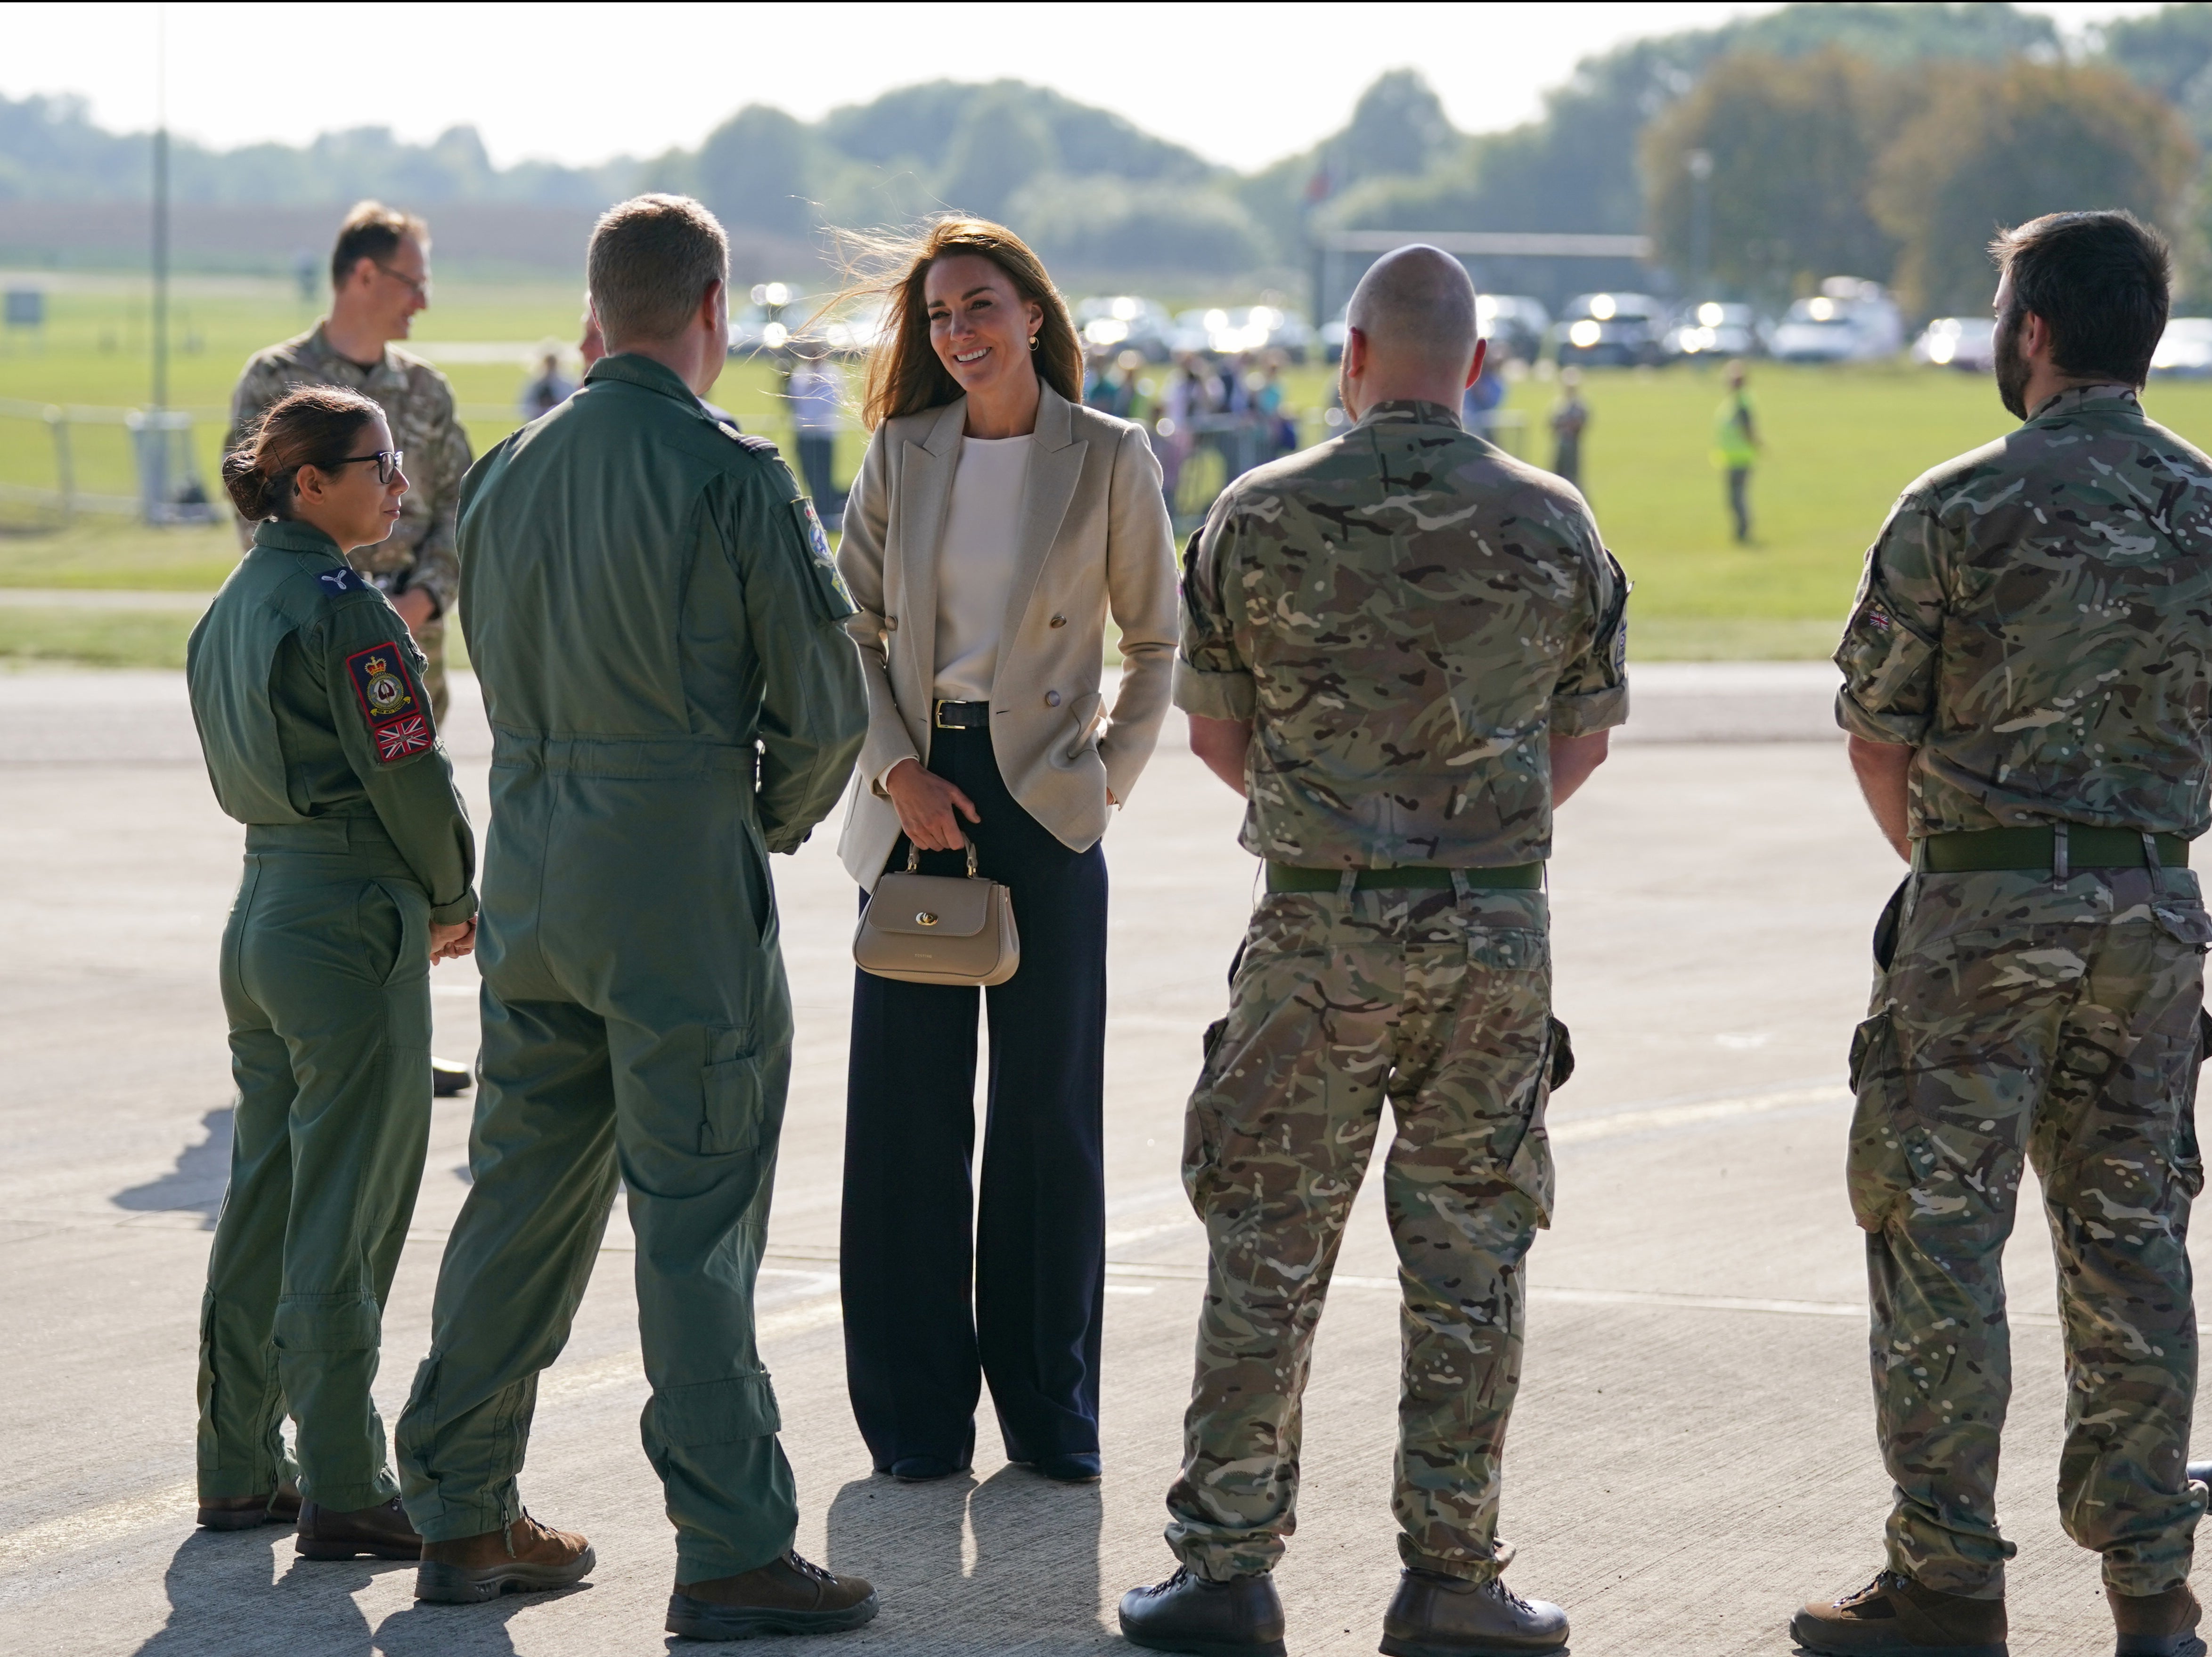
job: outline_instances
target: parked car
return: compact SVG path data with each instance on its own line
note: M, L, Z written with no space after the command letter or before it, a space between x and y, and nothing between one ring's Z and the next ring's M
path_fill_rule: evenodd
M1204 352L1227 357L1270 349L1280 350L1294 363L1303 364L1316 342L1315 331L1303 319L1273 306L1254 306L1229 308L1194 309L1176 314L1171 343L1176 352Z
M1650 365L1660 360L1659 337L1665 313L1659 300L1644 294L1608 292L1581 294L1570 300L1553 331L1559 366L1600 364L1620 366Z
M732 308L730 322L729 356L747 357L782 350L817 305L787 283L770 282L754 285L749 295L750 303Z
M1995 359L1995 321L1988 317L1943 317L1931 320L1911 346L1911 359L1917 363L1980 373L1991 372Z
M1822 283L1820 294L1794 302L1773 332L1771 353L1782 361L1802 362L1859 361L1893 357L1904 345L1903 318L1897 306L1878 283L1853 277L1831 277Z
M2154 353L2150 366L2152 374L2162 377L2200 378L2212 376L2212 318L2181 317L2170 319Z
M1175 322L1163 307L1141 296L1123 294L1090 297L1079 300L1073 308L1073 321L1087 349L1116 351L1125 349L1136 349L1151 362L1166 362L1171 355Z
M1660 340L1661 353L1668 360L1749 356L1758 354L1762 346L1758 317L1750 305L1710 300L1682 307Z
M1552 321L1548 312L1540 301L1532 296L1482 293L1477 297L1479 335L1491 341L1493 354L1533 363L1540 355Z

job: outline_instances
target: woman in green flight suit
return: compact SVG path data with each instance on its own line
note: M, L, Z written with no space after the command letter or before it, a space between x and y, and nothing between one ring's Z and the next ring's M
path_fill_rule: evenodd
M352 391L314 386L274 405L250 441L224 461L225 483L256 539L191 636L187 671L191 705L218 804L246 828L245 871L223 938L221 974L237 1091L230 1181L216 1231L201 1321L198 1456L200 1524L233 1530L298 1515L297 1551L309 1558L416 1557L420 1545L402 1509L370 1388L377 1367L381 1316L420 1182L431 1111L429 966L473 949L475 841L423 692L423 659L386 597L349 569L343 553L389 535L408 484L380 409ZM287 1411L296 1422L297 1485L279 1433Z

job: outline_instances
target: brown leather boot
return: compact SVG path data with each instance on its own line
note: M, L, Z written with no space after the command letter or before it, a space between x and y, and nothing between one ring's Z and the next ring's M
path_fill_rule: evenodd
M1158 1584L1133 1587L1123 1595L1119 1605L1120 1627L1129 1643L1146 1649L1200 1657L1285 1657L1285 1617L1271 1573L1243 1574L1219 1582L1196 1575L1185 1566Z
M2202 1616L2201 1605L2186 1582L2158 1594L2142 1596L2123 1594L2107 1584L2106 1591L2117 1630L2116 1657L2203 1657L2207 1647L2196 1632Z
M1832 1602L1808 1602L1792 1621L1790 1632L1806 1650L1834 1657L2008 1657L2006 1614L2003 1601L1948 1594L1929 1588L1902 1574L1884 1569L1863 1588Z
M297 1484L286 1481L271 1494L235 1497L201 1498L198 1505L197 1524L213 1530L230 1531L252 1528L266 1523L291 1524L297 1520L301 1506Z
M595 1569L595 1555L584 1536L552 1530L526 1514L505 1528L459 1539L423 1543L415 1596L418 1601L470 1605L495 1599L504 1593L538 1592L571 1587Z
M1569 1621L1563 1609L1549 1602L1523 1600L1495 1576L1480 1583L1409 1567L1402 1571L1401 1584L1387 1612L1379 1650L1389 1657L1508 1657L1511 1654L1552 1653L1566 1646Z
M313 1560L349 1560L363 1556L387 1559L418 1560L422 1552L422 1539L412 1528L399 1498L395 1496L383 1504L364 1509L336 1513L313 1502L304 1503L298 1516L295 1550L300 1557Z
M811 1635L859 1628L876 1618L880 1605L869 1581L855 1577L837 1575L805 1560L793 1551L754 1570L736 1575L677 1585L670 1602L665 1625L667 1632L699 1641L736 1641L763 1635Z

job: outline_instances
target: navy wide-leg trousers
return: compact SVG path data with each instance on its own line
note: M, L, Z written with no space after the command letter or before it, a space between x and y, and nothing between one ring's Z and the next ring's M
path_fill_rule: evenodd
M928 764L974 801L982 821L963 826L977 847L980 873L1009 886L1023 948L1019 971L988 992L989 1064L980 1194L972 1178L979 998L975 987L906 983L857 972L850 1052L841 1264L848 1387L857 1423L878 1470L912 1456L969 1462L981 1379L988 1378L1008 1459L1020 1462L1097 1450L1103 1268L1103 1093L1108 879L1102 847L1071 852L1018 804L1001 781L987 730L939 730ZM963 853L925 853L923 873L964 874ZM902 837L888 866L903 869L909 847Z

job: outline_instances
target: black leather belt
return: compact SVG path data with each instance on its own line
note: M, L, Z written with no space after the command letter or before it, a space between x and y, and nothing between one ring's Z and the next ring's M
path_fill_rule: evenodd
M939 729L988 729L990 713L988 702L976 701L953 701L939 700L933 702L933 724Z

